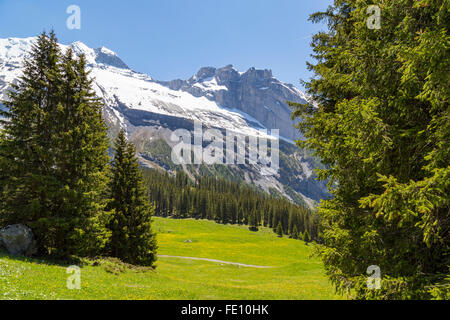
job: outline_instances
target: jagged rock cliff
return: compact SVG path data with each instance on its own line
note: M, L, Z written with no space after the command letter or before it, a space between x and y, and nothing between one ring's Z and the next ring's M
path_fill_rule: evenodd
M293 126L294 123L290 117L292 111L285 101L304 103L306 99L305 94L292 85L284 83L274 78L270 70L258 70L254 68L250 68L247 72L242 73L236 70L231 64L225 67L217 69L212 67L201 68L196 75L187 80L176 80L159 83L173 90L188 92L196 97L204 97L226 108L242 111L251 116L267 128L276 129L280 129L280 135L290 140L294 140L300 137L299 132Z

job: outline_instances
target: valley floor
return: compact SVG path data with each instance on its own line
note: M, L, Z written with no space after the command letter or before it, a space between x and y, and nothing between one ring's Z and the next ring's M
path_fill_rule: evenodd
M67 277L66 266L51 263L44 260L19 258L0 253L0 299L169 299L187 299L247 300L266 299L270 300L343 299L336 296L324 273L322 264L319 259L311 256L311 246L307 246L301 241L277 237L270 229L263 229L258 232L251 232L244 226L220 225L210 221L182 220L167 219L155 217L154 229L158 233L159 255L156 271L125 268L119 263L107 260L95 264L89 263L81 267L81 290L69 290L66 286Z

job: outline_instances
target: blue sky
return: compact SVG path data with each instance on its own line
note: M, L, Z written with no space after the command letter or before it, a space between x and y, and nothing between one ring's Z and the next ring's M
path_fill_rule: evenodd
M131 0L69 0L0 0L0 38L34 36L45 30L54 28L61 43L67 44L79 40L94 48L105 46L116 52L133 70L146 73L159 80L185 79L197 72L200 67L207 66L221 67L231 63L241 71L245 71L250 67L272 69L274 76L283 81L292 83L302 89L299 79L308 79L311 75L306 68L305 61L310 60L310 35L326 27L322 25L315 25L307 21L309 14L319 10L324 10L333 1L329 0ZM74 4L81 8L81 30L68 30L65 22L69 16L66 12L67 6Z

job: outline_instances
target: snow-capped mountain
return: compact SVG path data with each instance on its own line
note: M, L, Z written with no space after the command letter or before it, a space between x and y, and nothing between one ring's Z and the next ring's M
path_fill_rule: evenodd
M281 145L281 173L274 177L261 177L257 169L233 167L231 174L253 183L268 191L275 190L294 199L298 197L307 202L311 199L317 200L326 195L325 186L315 181L311 172L316 162L304 152L289 143L300 136L294 127L286 101L305 102L306 96L292 85L286 84L274 78L271 71L251 68L246 72L240 72L230 65L223 68L203 68L195 75L188 80L158 81L148 75L131 70L114 52L104 47L93 49L80 42L75 42L69 45L60 45L63 51L70 47L77 54L84 53L94 81L94 90L105 102L104 115L113 135L121 128L125 128L130 138L134 140L141 154L144 165L161 167L167 169L171 167L161 158L161 143L170 147L169 134L172 130L181 128L192 129L194 121L200 121L204 127L226 129L248 136L261 135L261 129L279 129L281 137L286 141ZM28 57L35 37L21 39L17 38L0 39L0 100L8 99L6 93L12 83L16 82L20 75L24 59Z
M150 76L132 71L127 66L114 52L105 48L92 49L80 42L76 42L68 46L61 45L63 51L69 47L77 54L85 53L92 77L96 79L94 88L97 94L103 98L107 107L106 112L112 122L119 122L123 126L129 125L128 121L123 116L121 110L123 106L130 109L163 115L200 121L206 126L213 126L237 131L246 134L257 134L257 129L264 128L249 116L237 111L233 111L223 107L218 104L203 97L196 97L188 93L167 88L154 81ZM0 40L0 99L6 99L5 93L8 88L8 83L15 81L20 74L23 58L27 56L32 44L35 38L18 39L14 38Z

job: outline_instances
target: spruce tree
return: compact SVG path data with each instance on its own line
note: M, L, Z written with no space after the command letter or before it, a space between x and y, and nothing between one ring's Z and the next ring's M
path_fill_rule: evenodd
M330 181L329 185L333 198L322 202L318 210L321 217L322 246L320 250L329 277L340 292L353 291L358 299L429 299L443 296L448 289L449 263L450 151L449 91L450 49L448 28L450 19L449 0L342 1L336 0L326 11L313 14L310 19L315 22L325 22L330 30L314 35L312 45L316 61L308 66L315 76L305 85L314 103L303 105L294 104L295 114L303 119L299 126L306 140L300 146L313 150L326 166L318 171L320 179ZM375 264L379 266L384 276L381 290L370 290L366 284L368 267ZM381 14L379 28L369 28L367 23L371 18L367 11L369 4L378 6Z
M256 212L254 208L249 215L249 230L254 231L254 232L258 231L258 222Z
M157 248L156 237L152 230L152 216L154 213L154 207L148 203L138 162L134 145L127 142L124 131L121 130L115 142L114 151L114 159L112 163L111 196L111 202L108 208L114 211L112 220L110 224L110 228L112 235L108 245L109 253L119 258L128 263L143 265L148 266L153 266L157 258L156 253Z
M299 238L298 233L299 233L298 230L297 225L294 225L293 230L291 235L293 239L297 239Z
M63 57L58 45L56 37L52 31L48 37L45 33L40 35L32 50L30 58L25 61L25 68L18 84L14 85L5 104L8 108L0 145L2 172L9 172L1 196L2 222L7 224L16 223L23 223L31 227L35 234L41 253L48 253L63 257L71 255L95 255L101 251L109 235L105 227L109 215L104 211L107 177L106 172L109 160L107 152L108 144L106 126L102 118L102 106L92 89L92 82L86 69L86 62L83 56L74 58L70 49Z
M283 229L281 221L280 221L277 226L276 231L277 235L280 237L284 236L283 235Z
M43 32L34 45L30 53L31 57L24 61L23 73L18 84L12 84L12 90L8 92L8 100L2 103L8 108L2 114L6 119L0 121L3 127L0 143L0 155L2 159L2 171L4 176L0 218L3 224L24 223L34 227L33 223L52 215L51 208L51 194L57 183L53 178L54 159L52 138L55 124L52 119L56 112L58 101L59 71L58 62L60 54L56 38L53 33L49 36ZM38 241L43 244L42 233L37 232Z
M309 232L306 229L305 232L303 234L303 240L306 244L310 242L311 240Z
M60 208L60 213L68 219L73 230L67 232L76 248L75 252L85 255L93 255L99 253L108 240L109 234L106 225L110 218L110 214L105 211L109 164L107 127L102 117L102 104L92 88L92 82L86 69L86 60L83 54L74 59L72 51L68 49L62 60L62 83L61 90L62 96L58 105L56 116L60 130L55 136L56 156L56 176L64 185L58 190L57 201Z

